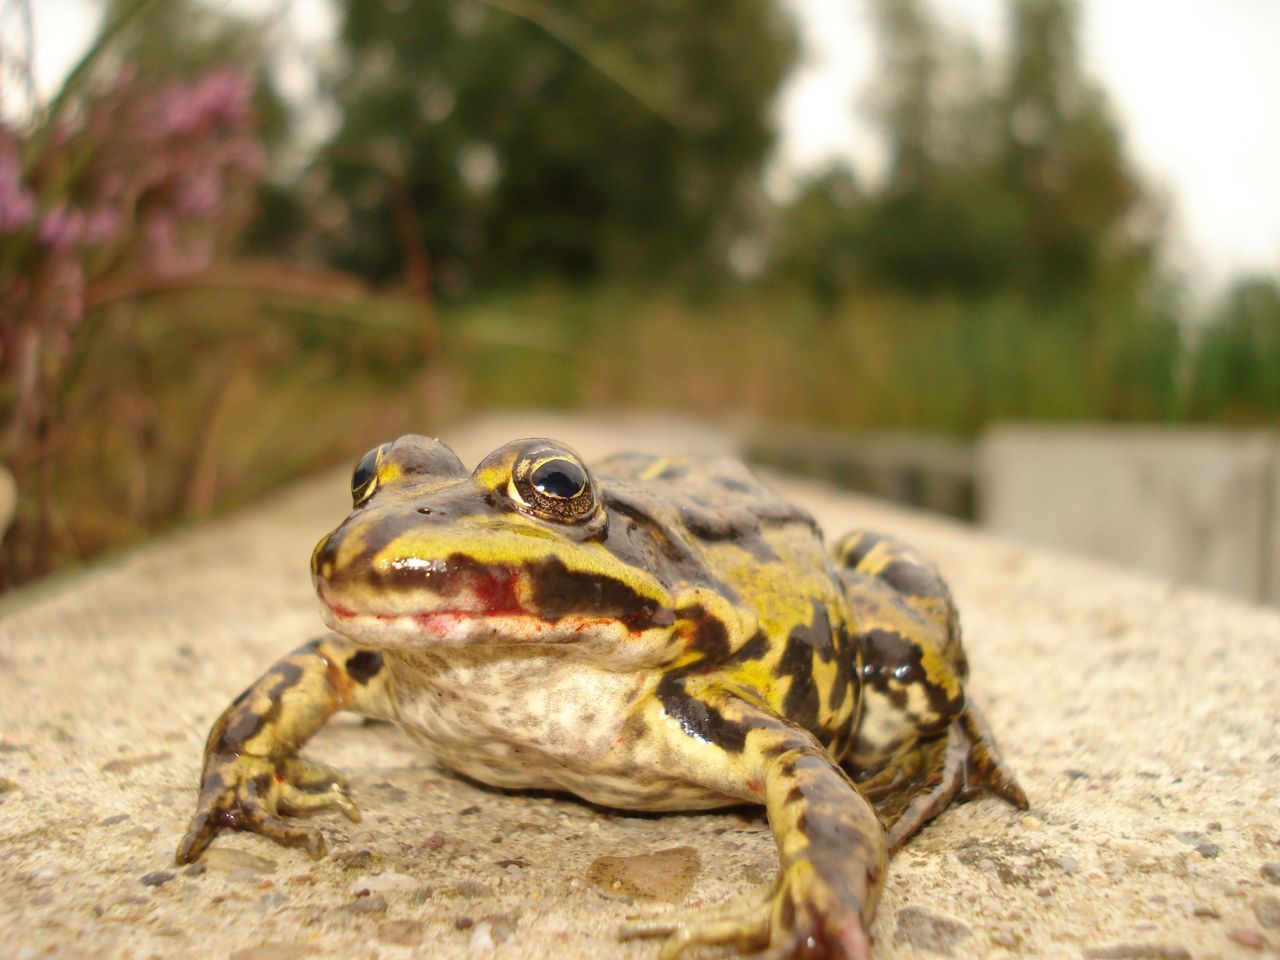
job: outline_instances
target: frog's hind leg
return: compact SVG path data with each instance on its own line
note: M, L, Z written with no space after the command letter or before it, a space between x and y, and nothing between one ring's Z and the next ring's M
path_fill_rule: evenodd
M851 750L842 760L862 792L872 801L888 832L889 850L895 850L956 799L968 799L985 788L1023 810L1028 800L1002 759L981 713L967 699L962 685L968 672L956 609L948 588L934 566L910 547L890 537L859 530L837 543L835 553L858 630L858 643L863 662L863 715Z
M963 787L969 744L959 724L953 724L944 735L922 743L908 755L914 758L915 776L910 784L897 783L898 788L887 794L875 807L886 829L886 843L890 853L894 853L929 821L948 807Z

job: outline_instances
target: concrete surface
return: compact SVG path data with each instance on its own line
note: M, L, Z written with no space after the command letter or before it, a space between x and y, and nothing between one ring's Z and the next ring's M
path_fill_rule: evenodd
M993 429L979 442L979 519L998 534L1125 564L1181 582L1194 583L1250 600L1280 604L1280 499L1280 445L1274 432L1125 426L1069 427L1010 425Z
M334 472L226 519L10 599L0 619L0 957L270 958L655 957L657 946L612 939L624 917L713 904L771 879L775 860L767 825L752 811L681 816L624 816L557 797L504 794L453 778L394 729L337 720L307 750L349 771L365 820L323 819L332 853L320 863L247 834L219 838L203 872L173 867L172 853L192 808L203 739L216 713L275 658L319 629L305 566L313 542L347 512L346 475ZM866 525L905 535L941 563L963 610L973 674L971 685L1033 801L1030 815L985 798L946 812L895 859L873 934L881 957L1280 957L1280 613L1091 563L1016 546L960 526L799 483L778 485L815 510L830 532ZM560 421L553 431L590 454L602 446L656 447L652 424L609 429ZM542 426L490 422L466 431L465 460L515 434L545 432ZM696 429L686 426L675 442L704 445Z

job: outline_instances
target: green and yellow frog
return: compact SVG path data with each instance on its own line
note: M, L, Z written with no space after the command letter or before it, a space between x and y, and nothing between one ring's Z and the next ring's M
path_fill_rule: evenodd
M712 912L633 926L624 935L666 937L663 958L710 943L774 958L863 958L869 953L868 930L884 879L887 855L960 795L987 788L1021 809L1028 803L962 686L967 673L955 606L935 568L902 542L866 532L849 534L830 553L812 516L777 497L735 460L618 455L590 469L570 447L547 439L522 439L500 447L469 472L447 445L412 434L368 452L352 474L353 512L315 548L310 564L324 619L333 632L283 657L224 711L209 735L197 811L176 855L180 863L197 859L220 830L250 830L320 857L323 833L292 818L328 809L359 817L340 773L298 755L305 742L339 709L396 721L457 772L498 787L566 790L596 804L641 811L691 810L763 803L781 857L777 881L758 899Z

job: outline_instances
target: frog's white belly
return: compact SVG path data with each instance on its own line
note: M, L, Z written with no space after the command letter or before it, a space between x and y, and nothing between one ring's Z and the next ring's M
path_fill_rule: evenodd
M644 743L648 731L634 705L651 696L658 675L609 671L580 661L570 663L560 651L509 648L460 648L393 655L397 719L446 765L476 780L498 787L567 790L595 804L654 811L702 809L742 802L683 778L654 761L653 743Z

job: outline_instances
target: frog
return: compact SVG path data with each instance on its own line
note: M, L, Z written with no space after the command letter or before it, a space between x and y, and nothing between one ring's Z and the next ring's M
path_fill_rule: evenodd
M870 929L891 854L951 803L986 791L1023 810L1029 803L978 708L964 694L968 671L955 601L934 564L893 536L856 530L828 547L813 515L780 497L734 458L619 454L590 466L569 445L541 437L501 445L469 471L446 443L408 434L370 449L352 471L352 513L314 547L310 572L328 632L279 659L223 711L207 738L196 810L175 855L180 864L197 860L221 831L249 830L317 858L325 855L325 834L305 818L328 811L360 819L345 775L299 751L338 710L397 723L451 770L494 788L561 791L610 809L655 812L763 805L780 860L775 881L739 900L702 912L632 919L621 938L660 938L663 960L700 946L770 958L868 958Z

